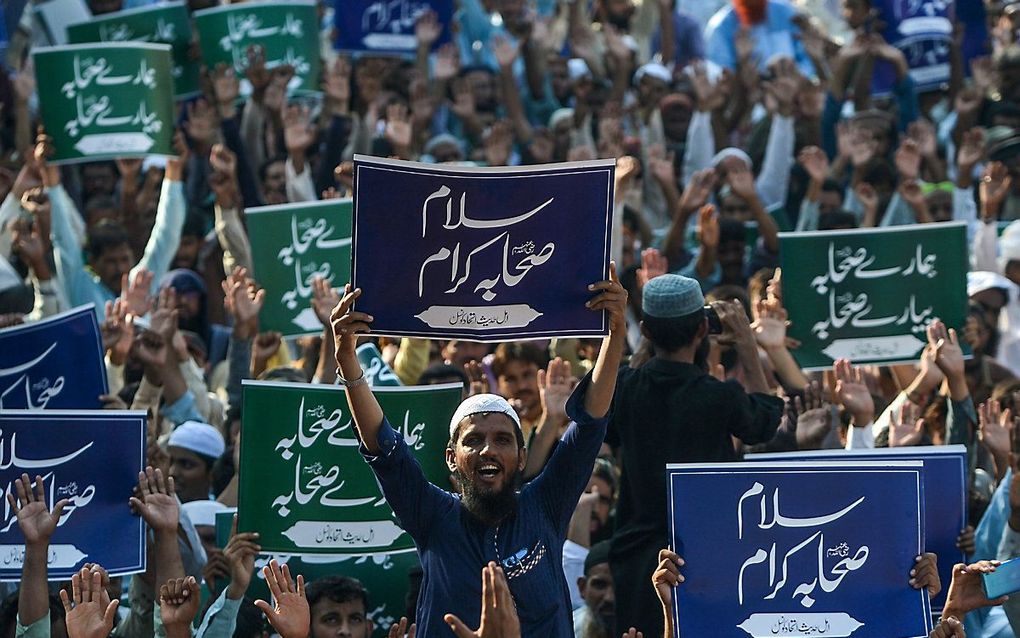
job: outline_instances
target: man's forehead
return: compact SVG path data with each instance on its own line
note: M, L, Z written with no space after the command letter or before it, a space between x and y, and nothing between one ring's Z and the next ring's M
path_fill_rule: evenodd
M461 421L462 434L474 431L505 430L510 432L514 432L516 427L512 419L505 414L496 412L470 414Z
M342 615L350 615L355 614L366 615L366 610L363 601L359 598L355 598L342 602L337 602L327 597L323 597L312 607L311 612L313 616L320 616L329 613L338 613Z

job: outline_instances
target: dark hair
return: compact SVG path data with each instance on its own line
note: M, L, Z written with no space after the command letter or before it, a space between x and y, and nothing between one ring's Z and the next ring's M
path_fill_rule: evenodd
M86 220L90 218L94 211L108 209L119 210L119 207L113 197L103 193L97 193L88 199L84 204L84 211Z
M738 241L746 245L747 241L747 232L746 227L743 222L727 218L719 218L719 225L720 233L719 244Z
M895 189L898 180L898 176L896 171L892 164L887 160L880 158L873 158L862 166L861 171L861 181L872 185L877 188L882 185L886 186L891 190Z
M824 180L821 186L821 191L825 191L838 193L842 201L845 193L843 188L839 182L833 178L829 177Z
M612 462L604 458L596 458L592 473L592 477L604 480L610 487L612 494L608 495L611 498L615 498L617 487L617 471Z
M645 315L642 321L642 330L656 349L671 353L692 344L702 326L706 320L703 309L685 316L676 318L659 318Z
M337 603L343 603L360 600L364 606L367 615L369 608L368 593L361 582L353 578L342 576L331 576L317 579L308 584L306 591L306 597L310 608L316 604L324 598Z
M731 301L735 300L739 302L748 317L750 322L751 314L751 302L745 289L741 286L733 284L723 284L715 287L706 294L706 301Z
M203 238L206 233L206 222L203 216L199 213L195 211L189 211L185 218L181 233L182 236L187 236Z
M258 167L258 177L260 182L264 182L268 168L273 164L278 163L285 163L287 158L281 154L267 159Z
M258 380L263 381L277 381L297 383L307 383L308 380L303 371L288 365L282 365L265 371L258 376Z
M849 228L858 228L858 221L856 215L847 211L837 211L819 214L818 225L818 230L822 231Z
M19 596L20 592L16 591L5 598L0 604L0 630L5 635L9 635L13 636L15 633L15 624L17 619ZM61 601L57 594L49 594L48 599L50 625L65 622L65 610Z
M601 541L592 545L584 561L584 575L588 576L592 568L598 565L608 563L610 558L610 541Z
M444 380L450 380L455 377L460 383L467 385L468 381L467 376L463 370L458 367L441 363L437 363L430 366L423 371L418 380L418 385L427 385Z
M98 259L108 250L124 245L130 246L130 239L126 230L119 222L109 219L104 219L89 230L86 249L90 259Z
M542 350L530 342L504 342L497 346L491 366L493 374L497 377L504 375L505 368L510 362L517 361L534 364L537 368L544 368L549 360Z

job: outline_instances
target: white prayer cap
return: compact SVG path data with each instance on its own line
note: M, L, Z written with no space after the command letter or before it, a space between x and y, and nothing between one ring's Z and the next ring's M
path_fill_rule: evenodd
M1000 289L1006 292L1010 299L1014 297L1017 291L1017 286L1011 281L1002 275L997 273L986 271L969 271L967 274L967 292L968 296L972 296L980 292L991 289Z
M729 157L736 157L744 161L749 169L753 168L753 163L749 155L744 151L738 148L733 147L729 147L720 151L712 158L711 163L712 167L717 167L722 161Z
M580 79L585 78L591 79L593 75L586 61L581 58L572 58L568 60L567 64L569 79L575 82Z
M478 394L465 399L456 410L450 422L450 435L452 439L458 426L463 419L476 414L491 413L499 413L508 416L513 422L518 430L522 429L519 416L505 398L492 394Z
M560 108L553 112L549 119L548 126L549 130L554 130L560 122L568 120L573 120L574 114L574 109L570 108Z
M215 526L215 521L216 513L226 511L230 509L225 505L219 502L211 500L197 500L182 504L182 509L187 515L192 524L196 526Z
M643 77L648 76L658 79L668 84L672 82L672 75L669 69L665 66L656 62L649 62L638 68L634 76L634 84L639 83Z
M211 425L195 421L186 421L173 430L166 444L188 450L207 457L219 458L225 450L225 443L222 435L217 428Z
M1014 221L1007 226L1002 233L999 239L999 263L1000 271L1004 272L1007 265L1012 261L1020 261L1020 221Z

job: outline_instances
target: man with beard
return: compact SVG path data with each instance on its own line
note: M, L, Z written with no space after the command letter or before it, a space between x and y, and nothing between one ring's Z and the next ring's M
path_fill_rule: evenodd
M642 333L651 343L655 355L642 367L621 370L606 442L620 450L622 469L615 530L611 542L610 563L616 594L616 636L635 626L647 636L662 635L661 607L653 591L647 587L648 574L655 570L658 549L667 542L667 500L664 470L666 463L737 461L733 436L750 445L771 440L782 418L783 402L769 391L748 319L739 302L716 302L711 305L723 329L718 341L732 344L744 369L745 387L717 380L707 372L709 323L703 295L696 280L667 273L647 282L642 293Z
M504 569L520 620L522 637L571 638L572 632L568 587L561 568L563 543L574 508L590 478L594 461L602 444L617 371L625 345L627 295L611 265L610 278L587 287L596 296L585 305L593 311L607 311L610 328L592 373L580 382L567 403L566 412L573 421L540 475L518 492L520 476L528 457L518 415L504 398L483 393L464 400L451 419L446 461L458 484L460 494L452 494L428 482L404 441L391 427L366 382L356 354L357 334L369 331L372 316L351 310L361 291L348 288L331 317L341 384L345 386L362 450L400 524L414 540L424 569L416 616L420 636L450 636L454 616L470 626L478 626L481 615L481 568L493 560Z
M594 544L584 562L584 575L577 579L577 585L585 604L573 612L574 638L608 638L613 635L615 619L615 592L609 564L609 556L610 542L605 541Z

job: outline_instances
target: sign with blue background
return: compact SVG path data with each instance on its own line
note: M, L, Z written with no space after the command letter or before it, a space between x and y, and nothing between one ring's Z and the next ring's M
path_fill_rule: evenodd
M106 371L96 314L91 304L35 322L0 330L0 409L97 409L103 407L98 397L108 391Z
M674 591L675 636L727 638L850 637L925 638L932 627L927 592L913 589L907 582L916 557L923 552L924 518L922 463L918 461L831 461L807 468L802 462L777 462L668 465L666 475L670 501L671 544L684 560L684 583ZM705 503L714 504L707 513Z
M453 19L453 0L336 0L334 6L334 24L337 36L334 45L337 50L414 55L416 51L415 24L421 14L429 10L437 13L437 22L443 27L440 36L434 44L435 48L451 41L451 26Z
M871 4L877 9L884 39L904 53L917 91L925 91L937 89L948 83L950 78L951 42L955 17L955 0L882 0ZM891 63L880 61L875 64L873 84L873 93L889 93L895 82L895 73Z
M613 197L614 160L506 168L469 168L432 165L356 156L352 263L352 284L365 290L356 307L374 317L373 332L381 335L492 341L557 337L599 337L608 334L608 323L604 313L589 311L584 305L593 295L588 286L607 277Z
M957 538L967 524L966 449L964 445L884 448L865 450L827 450L745 455L745 460L754 461L801 461L807 463L814 461L853 460L917 460L923 462L923 478L925 498L925 534L924 545L927 551L935 553L938 558L939 574L943 586L939 596L932 600L932 608L939 610L944 605L954 563L968 561L956 544Z
M50 542L48 576L50 580L66 580L87 562L101 564L113 577L145 571L145 529L143 520L132 513L128 502L143 466L146 448L146 413L142 411L41 411L5 410L0 415L0 484L5 492L14 491L14 481L24 473L42 477L49 509L63 498L68 500ZM3 505L3 521L0 530L0 581L20 580L24 551L24 542L15 514L5 499Z

